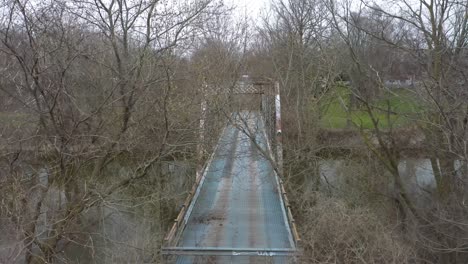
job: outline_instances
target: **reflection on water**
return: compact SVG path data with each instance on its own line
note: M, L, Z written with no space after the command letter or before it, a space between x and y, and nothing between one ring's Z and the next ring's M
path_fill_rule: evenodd
M164 162L161 167L149 169L148 176L144 181L138 182L102 201L99 206L95 206L87 209L79 216L77 221L66 228L71 233L66 235L74 241L60 240L58 247L61 252L57 258L63 259L63 263L153 263L163 236L167 230L167 225L162 222L169 218L160 212L166 212L161 209L160 197L164 197L166 206L177 207L167 201L177 200L177 204L185 198L185 191L193 181L193 167L187 162ZM49 171L46 167L36 171L31 169L30 175L36 172L38 183L44 186L48 186L47 192L40 209L36 230L39 239L48 239L54 235L53 226L67 207L67 198L62 186L50 186ZM10 223L0 215L0 263L25 263L24 254L18 250L24 247L23 242L16 238L21 236L15 231ZM109 179L105 184L110 185L123 179L128 178L135 169L133 164L118 163L109 165L109 170L105 172ZM165 186L162 191L158 187L158 177L166 177ZM39 249L33 245L32 251L38 253ZM5 226L8 233L4 231Z
M421 194L431 192L436 186L436 184L431 164L430 159L405 159L400 161L398 168L406 188L410 192L416 194ZM356 177L356 173L360 173L365 168L361 168L366 165L366 163L349 160L343 160L339 159L335 160L327 159L329 160L322 160L319 165L319 168L322 182L332 186L338 186L348 177ZM371 166L369 163L367 166Z
M400 162L398 166L398 169L403 180L406 185L408 191L415 193L420 193L426 191L432 190L436 187L436 183L430 160L428 159L407 159Z
M93 234L89 238L93 243L86 246L91 250L87 250L81 246L69 247L67 253L67 258L78 261L74 263L154 263L154 259L166 230L166 225L162 223L167 217L160 213L165 210L161 208L157 184L151 187L153 191L148 193L145 187L140 184L136 188L134 193L128 193L116 196L111 200L89 212L86 219L90 229L88 233ZM169 200L170 193L184 195L185 185L191 182L190 176L194 171L187 162L166 162L160 169L167 180L163 196ZM119 166L118 170L120 175L129 175L134 168ZM160 177L157 172L153 172L149 177ZM140 192L144 190L144 194Z
M368 160L360 160L328 159L326 160L322 160L319 164L319 169L322 183L332 189L341 187L352 177L356 178L357 174L368 173L368 177L373 178L376 174L383 175L389 174L381 164L379 169L371 168L376 165ZM398 165L398 169L406 189L409 193L417 197L422 197L425 195L429 195L436 189L436 179L435 179L430 159L414 159L410 158L401 160ZM455 174L461 177L468 166L464 165L459 161L455 161L454 166ZM388 175L389 182L388 187L392 189L391 177Z

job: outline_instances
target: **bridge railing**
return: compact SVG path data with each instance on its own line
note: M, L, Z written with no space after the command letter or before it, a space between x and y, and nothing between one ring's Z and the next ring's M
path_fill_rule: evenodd
M282 178L283 178L283 155L282 134L281 111L281 103L280 86L278 82L273 83L275 84L270 84L269 89L263 89L261 110L265 125L266 132L273 157L276 164L274 164L276 175L278 182L282 200L287 214L288 220L290 224L293 237L296 247L300 245L301 240L291 209L291 205L287 196Z
M175 218L170 230L164 238L163 247L169 247L176 246L179 237L181 233L184 229L187 223L190 214L190 210L192 210L193 204L192 200L196 199L201 186L202 185L207 172L207 169L210 165L213 159L219 144L219 141L215 147L208 160L204 164L202 168L197 168L195 181L182 206L179 213L176 218ZM222 135L223 131L219 134Z

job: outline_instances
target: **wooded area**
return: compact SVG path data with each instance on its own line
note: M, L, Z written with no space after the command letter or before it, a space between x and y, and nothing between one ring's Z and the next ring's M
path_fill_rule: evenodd
M236 8L215 0L0 0L0 263L162 263L161 243L203 164L211 153L233 107L233 90L244 74L253 80L279 81L282 105L284 170L283 179L302 239L300 263L468 263L468 1L426 0L365 1L361 0L272 0L259 17L241 16ZM421 183L417 168L407 169L416 158L423 165L429 182Z

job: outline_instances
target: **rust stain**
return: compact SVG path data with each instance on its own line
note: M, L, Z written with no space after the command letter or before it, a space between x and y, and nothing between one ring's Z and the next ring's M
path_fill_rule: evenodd
M217 201L215 206L216 210L211 213L211 218L209 214L206 220L210 227L210 233L212 237L214 235L213 239L207 240L214 244L211 246L219 247L222 240L224 232L222 232L225 224L226 216L228 212L230 200L230 196L232 188L232 173L233 167L235 160L235 155L237 148L237 144L239 136L239 132L240 131L236 130L233 142L229 142L232 144L229 154L230 154L225 165L222 178L221 177L220 188L216 191L220 193Z

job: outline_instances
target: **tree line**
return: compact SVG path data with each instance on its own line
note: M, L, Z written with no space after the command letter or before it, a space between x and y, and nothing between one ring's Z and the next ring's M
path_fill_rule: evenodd
M468 112L468 5L465 1L431 0L382 2L351 0L273 0L258 18L243 17L233 8L213 0L193 1L99 0L62 1L1 0L0 5L0 115L1 122L0 219L9 235L7 251L0 251L0 260L9 263L75 263L65 252L71 247L81 247L91 251L100 249L93 244L94 234L88 227L97 225L89 213L112 204L131 207L143 200L143 211L153 211L158 235L154 241L138 241L138 262L161 260L158 250L162 238L184 197L174 191L173 180L164 169L175 161L189 162L194 171L208 156L229 113L229 96L219 90L234 86L243 74L278 81L281 87L284 135L284 179L304 238L304 263L338 262L343 263L464 263L468 257L466 192L468 168L467 136ZM380 220L390 215L365 205L377 217L361 218L365 212L338 206L326 213L323 204L332 203L332 198L323 198L319 151L327 147L320 144L319 138L325 129L319 125L327 116L327 106L330 95L339 102L347 116L346 130L357 132L377 169L359 185L378 178L391 185L391 190L371 189L385 197L380 206L390 207L391 223ZM429 158L436 185L430 193L430 203L422 205L408 191L399 169L403 146L398 140L408 128L415 129L423 142L424 152ZM362 221L371 223L365 238L345 245L336 240L327 248L318 241L321 216L335 218L351 225L334 209ZM407 90L419 107L415 112L398 112L387 98L389 94L402 97L388 85L391 81L410 82ZM365 128L351 117L358 111L369 119L370 127ZM397 114L410 122L402 127L393 120ZM183 176L184 188L188 190L193 177ZM128 164L128 172L116 171L116 164ZM303 186L308 179L314 182L312 192ZM386 249L370 246L377 241L386 245ZM357 246L369 247L369 253L357 250ZM310 221L310 214L318 212L317 221ZM200 118L206 120L204 131L200 129ZM335 252L344 246L344 256Z

